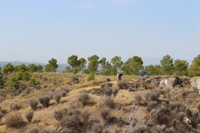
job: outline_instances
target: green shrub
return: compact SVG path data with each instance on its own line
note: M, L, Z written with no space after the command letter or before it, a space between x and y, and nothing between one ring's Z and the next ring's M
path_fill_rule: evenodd
M26 71L24 72L23 72L22 76L22 80L28 81L30 78L30 76L28 72Z
M36 79L33 77L31 77L29 81L29 84L32 85L36 85Z
M90 81L95 79L95 73L93 72L92 71L87 79L87 81Z
M19 80L14 76L10 78L7 82L7 88L12 88L13 87L18 89L19 87Z
M23 72L18 72L17 78L19 79L17 80L22 80L22 78Z
M0 77L0 87L3 86L4 82L3 80L3 76L1 74Z

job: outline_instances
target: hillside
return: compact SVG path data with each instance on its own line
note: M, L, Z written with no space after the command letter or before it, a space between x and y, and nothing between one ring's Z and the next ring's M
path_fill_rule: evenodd
M154 76L146 77L126 76L122 77L124 81L118 82L116 81L115 76L104 76L96 75L95 80L87 81L88 74L77 74L77 75L61 73L33 73L32 76L36 77L37 82L37 86L29 86L26 82L22 82L26 88L17 94L3 91L6 95L4 100L0 104L3 115L0 122L0 133L21 133L23 132L28 133L31 129L38 130L42 133L46 133L45 130L51 133L74 133L78 132L97 133L110 133L118 132L122 133L131 132L135 133L148 132L198 132L200 131L199 123L200 121L199 104L196 106L200 101L199 95L191 90L190 78L184 77L152 77ZM46 107L39 102L35 109L30 108L30 99L38 101L42 97L50 100ZM18 123L17 125L9 123L9 117L13 118L19 112L22 116L23 121L12 119L14 123ZM25 117L26 113L31 111L34 112L31 123L28 122ZM59 102L57 94L61 96ZM168 83L164 84L166 80Z

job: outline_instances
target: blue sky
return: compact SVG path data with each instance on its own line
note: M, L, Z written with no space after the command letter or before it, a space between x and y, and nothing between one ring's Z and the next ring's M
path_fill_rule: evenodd
M110 59L116 55L121 56L123 60L136 55L141 56L144 60L148 60L147 64L151 64L152 59L152 64L157 63L155 60L161 58L167 54L171 55L173 59L182 59L191 60L199 54L200 54L200 0L0 0L0 61L18 61L41 62L46 63L49 59L53 58L57 59L59 63L66 63L67 57L73 54L86 58L94 54Z

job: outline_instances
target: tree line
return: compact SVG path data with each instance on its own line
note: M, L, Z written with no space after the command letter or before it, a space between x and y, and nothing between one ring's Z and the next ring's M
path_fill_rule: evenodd
M123 62L120 56L116 56L114 57L109 61L104 57L100 59L100 57L96 55L93 55L87 58L87 61L84 57L79 59L77 55L73 55L69 57L68 57L67 61L68 65L66 68L63 72L68 73L84 73L88 74L92 72L93 72L100 75L116 75L118 71L118 70L123 71L123 74L128 75L138 75L139 71L144 71L149 73L152 75L166 75L187 76L200 76L200 53L198 56L194 58L191 65L189 67L189 64L186 60L182 60L178 59L174 60L173 59L170 55L166 55L160 60L160 64L143 66L143 62L142 58L138 56L134 56L128 59L127 61ZM44 66L44 69L42 65L29 64L31 65L26 66L23 64L15 66L14 66L10 63L6 64L2 69L2 71L0 67L0 71L5 74L11 73L14 72L44 72L42 71L49 72L56 72L56 71L58 67L57 60L53 58Z

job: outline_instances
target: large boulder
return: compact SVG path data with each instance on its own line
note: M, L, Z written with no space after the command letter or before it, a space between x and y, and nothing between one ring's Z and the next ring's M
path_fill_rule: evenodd
M166 87L171 89L175 89L173 88L177 85L180 85L181 83L181 82L180 78L176 77L172 77L170 78L164 79L160 81L160 85L158 86L162 87Z
M154 86L158 87L162 78L160 77L155 77L153 78L147 78L145 81L146 83L156 85Z
M191 86L191 90L192 88L193 92L195 92L199 94L200 94L200 78L193 78L190 80Z

